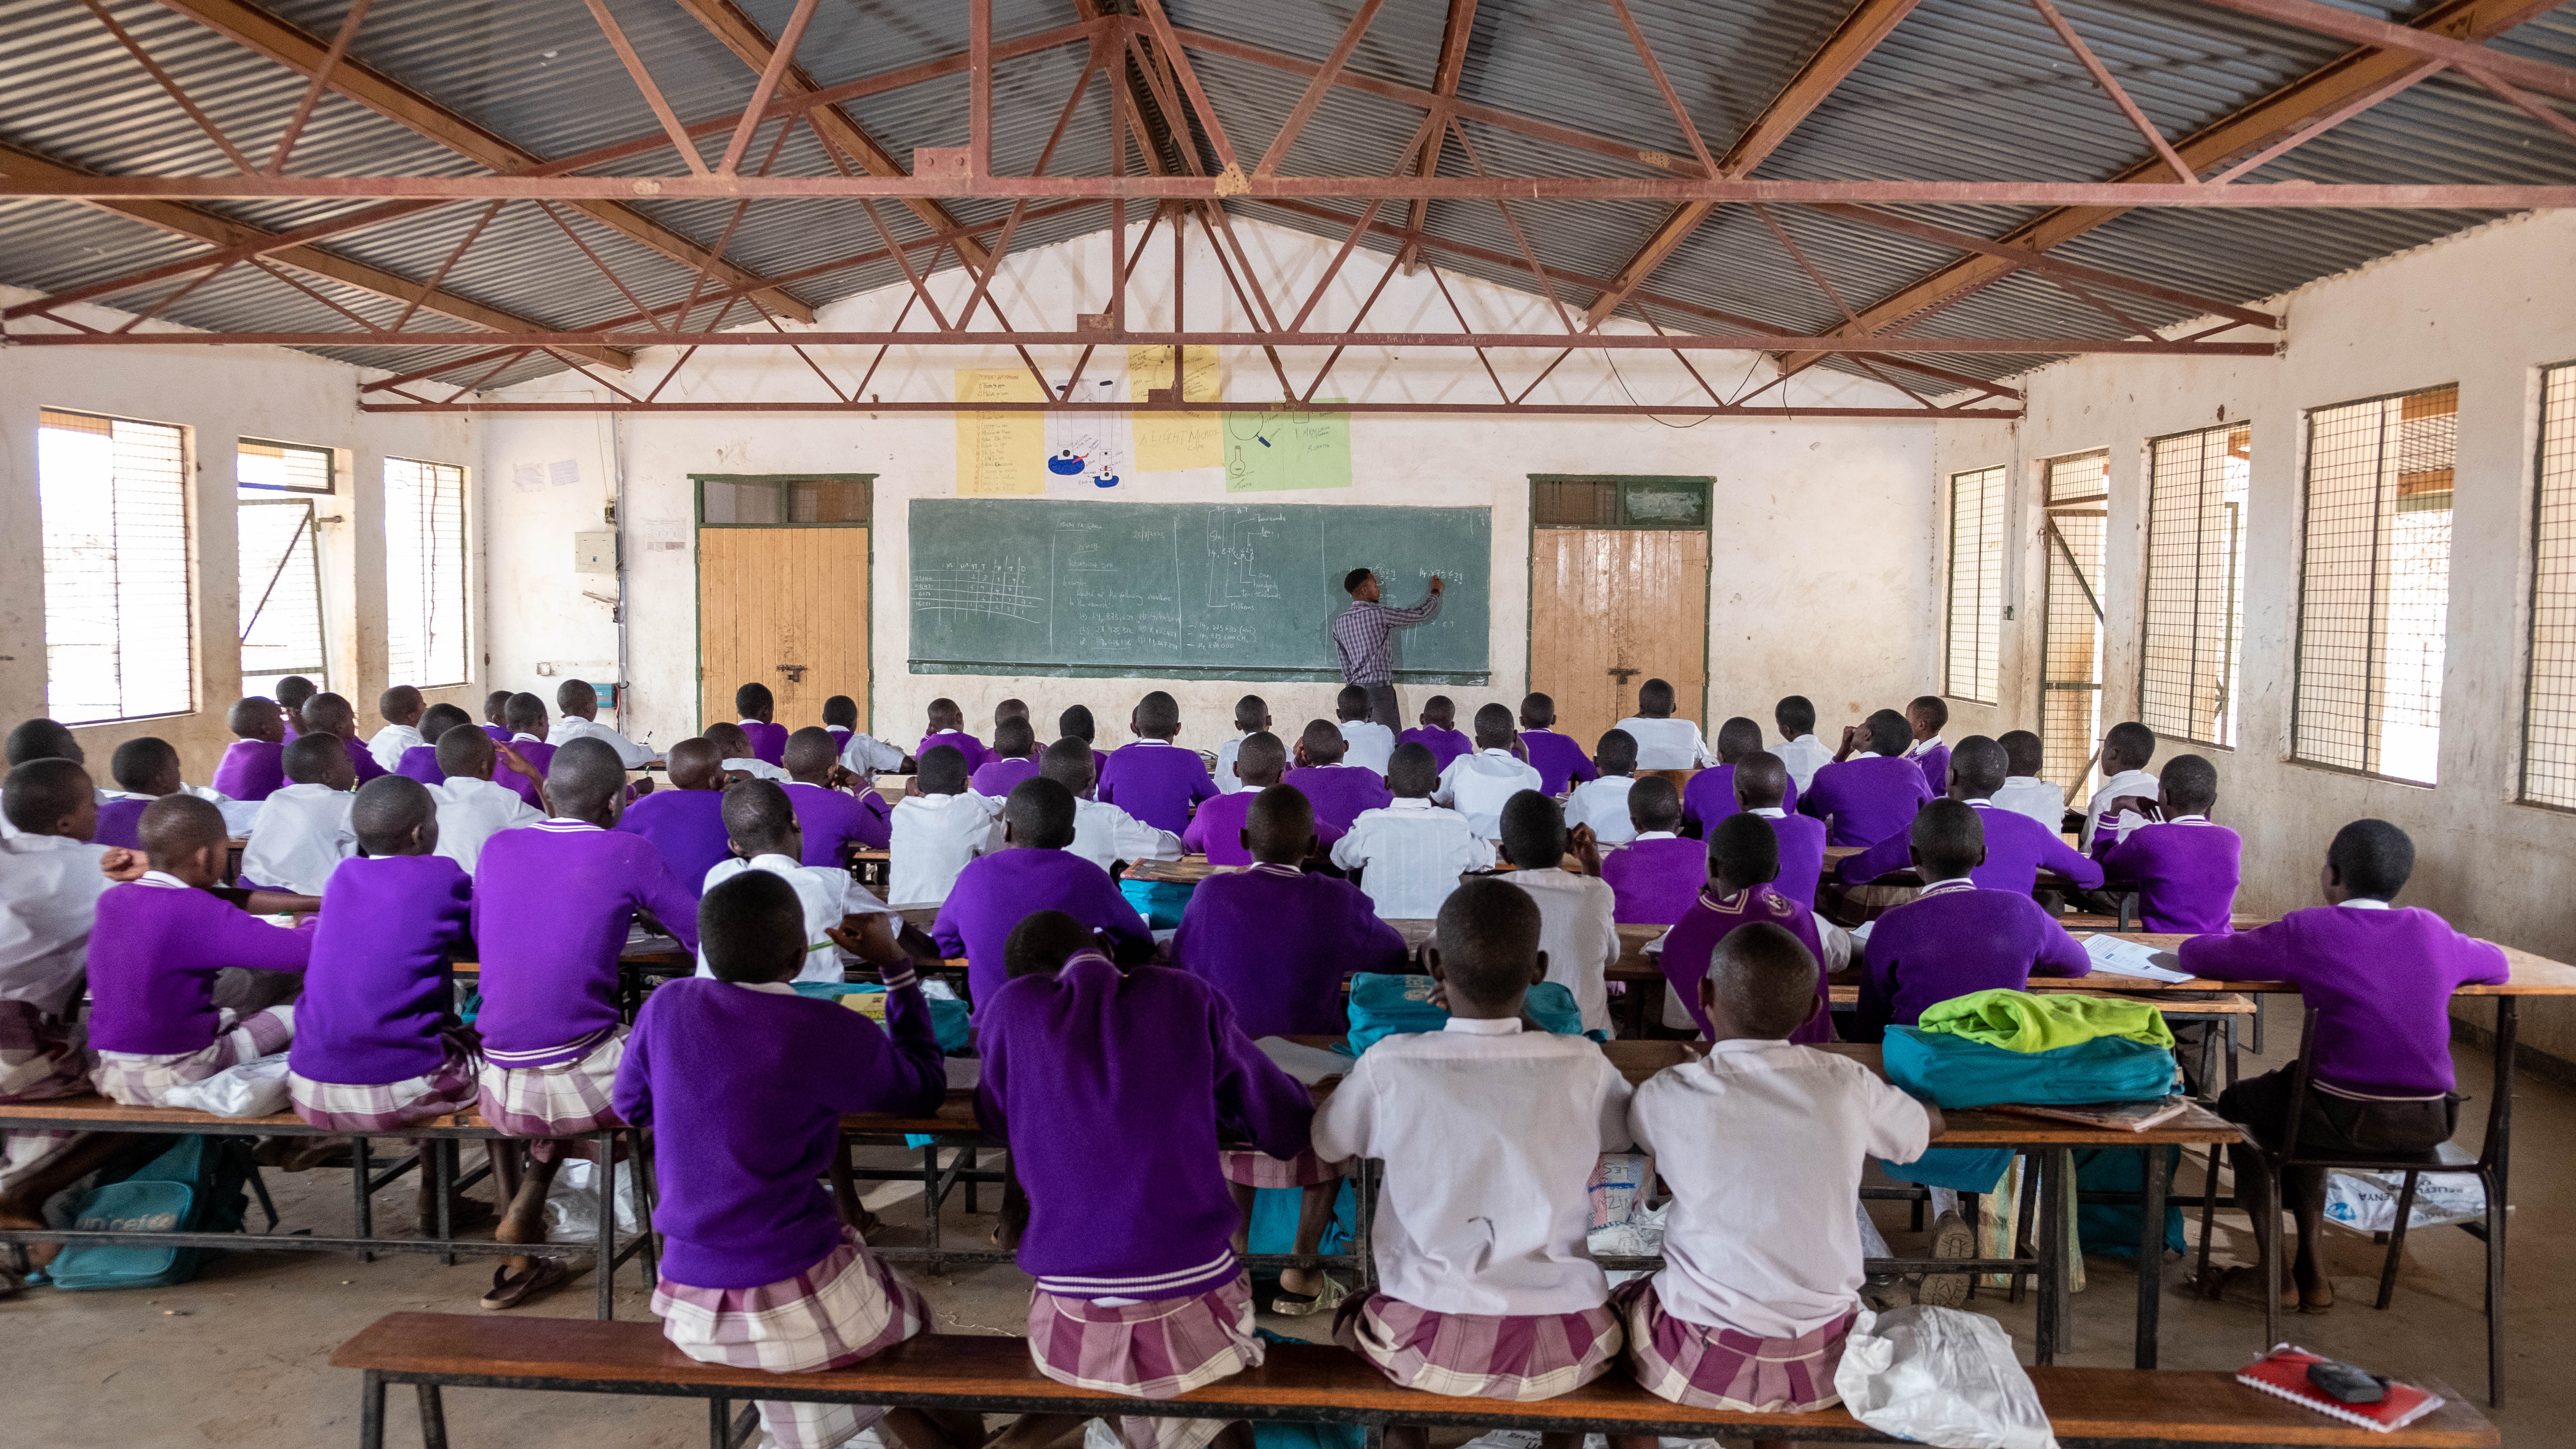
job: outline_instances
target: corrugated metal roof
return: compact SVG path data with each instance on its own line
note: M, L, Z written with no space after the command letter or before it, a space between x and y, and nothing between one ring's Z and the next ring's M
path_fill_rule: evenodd
M2141 159L2146 146L2025 0L1926 0L1758 170L1784 179L2101 179ZM652 113L582 5L377 0L351 54L530 154L558 158L656 132ZM0 0L0 141L105 173L221 174L232 166L86 8L49 0ZM1751 208L1722 207L1672 253L1651 290L1778 328L1817 332L1963 255L1944 246L1821 212L1773 209L1797 256ZM2259 298L2488 219L2484 213L2152 211L2123 213L2057 249L2069 260L2226 300ZM1691 149L1609 5L1484 0L1467 46L1461 98L1681 156ZM2184 135L2344 53L2341 42L2182 0L2060 0L2067 17L2165 135ZM2576 182L2576 145L2447 72L2418 85L2265 167L2258 180ZM572 209L513 202L444 275L448 291L566 329L597 327L690 295L696 270ZM1722 153L1846 17L1850 0L1630 0L1630 7L1711 153ZM635 210L704 247L733 229L724 256L814 304L902 282L891 261L837 266L882 244L859 202L816 199L737 208L722 201L639 201ZM303 78L149 0L104 0L110 12L249 155L263 163L306 88ZM205 248L130 217L70 203L0 200L0 281L48 292L180 259ZM965 45L965 6L838 0L820 10L796 60L826 87L958 52ZM727 114L747 100L756 71L668 0L609 0L611 10L684 120ZM318 105L295 152L294 170L322 174L474 175L477 164L336 95ZM1510 216L1542 264L1580 277L1613 276L1668 213L1655 202L1515 202ZM1342 87L1324 99L1286 161L1291 174L1386 173L1396 168L1421 119L1415 107ZM1941 335L2122 336L2127 326L2046 277L2018 272L1917 324ZM1175 24L1313 60L1331 52L1359 0L1166 0ZM1034 168L1084 56L1069 46L1007 61L997 69L996 167ZM1193 63L1246 164L1259 156L1307 86L1295 72L1226 56L1194 53ZM224 330L334 327L332 308L263 273L239 268L168 307L171 320ZM965 140L968 90L962 73L861 98L844 112L892 155ZM328 240L328 248L408 279L436 274L485 209L459 202ZM1467 122L1474 160L1453 142L1442 149L1442 174L1656 175L1645 163ZM1352 73L1422 88L1433 83L1446 6L1408 0L1385 6L1349 62ZM1492 202L1442 201L1427 209L1430 236L1517 258L1523 243ZM1049 168L1067 174L1106 170L1107 88L1085 92ZM2576 12L2562 7L2494 42L2499 52L2576 66ZM280 230L339 215L363 202L210 203L213 213ZM1063 0L995 0L997 37L1032 35L1076 18ZM1908 214L1952 228L1999 236L2034 214L2005 207L1920 207ZM1013 246L1033 249L1099 228L1106 214L1090 207L1022 225ZM327 39L348 0L257 0L281 19ZM810 131L799 127L769 163L781 175L828 175L833 165ZM1345 225L1279 205L1234 201L1237 212L1339 241ZM2184 320L2184 307L2102 292L2098 300L2148 327ZM307 277L314 291L363 316L389 322L400 305ZM1516 267L1444 255L1443 268L1534 292ZM667 148L613 163L621 174L680 174L686 168ZM1998 378L2043 358L1943 358L1952 370ZM899 239L925 236L928 225L907 206L880 202L876 213ZM795 0L740 0L745 14L774 36ZM1008 202L949 202L963 221L994 221ZM103 300L143 308L172 289L162 282ZM2346 2L2357 13L2403 22L2413 7ZM567 226L618 273L613 283L564 236ZM1592 287L1567 282L1558 293L1569 309L1592 303ZM505 381L558 368L541 356L513 365ZM381 349L333 349L328 353L383 365ZM768 155L775 127L755 139L752 165ZM725 325L757 320L737 303Z

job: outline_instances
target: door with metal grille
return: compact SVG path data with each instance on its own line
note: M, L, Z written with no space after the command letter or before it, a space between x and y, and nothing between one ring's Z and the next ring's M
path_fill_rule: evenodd
M2044 544L2047 561L2042 627L2041 733L2043 744L2042 776L2080 797L2094 767L2100 728L2104 624L2101 591L2107 521L2107 451L2094 452L2050 460L2045 466Z

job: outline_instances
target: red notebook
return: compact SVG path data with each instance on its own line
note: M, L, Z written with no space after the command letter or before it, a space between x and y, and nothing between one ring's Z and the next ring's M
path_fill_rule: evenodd
M2281 1344L2263 1358L2235 1375L2239 1382L2348 1423L2384 1433L2400 1428L2442 1406L2443 1398L2395 1381L2387 1382L2382 1399L2374 1404L2347 1404L2333 1399L2306 1379L2308 1365L2330 1360L2292 1345Z

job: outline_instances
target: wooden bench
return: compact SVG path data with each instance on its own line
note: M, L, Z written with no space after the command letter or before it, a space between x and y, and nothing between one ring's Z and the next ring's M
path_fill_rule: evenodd
M591 1260L596 1284L596 1312L602 1320L612 1316L615 1270L640 1252L648 1285L656 1276L654 1239L646 1233L620 1250L610 1196L611 1172L598 1172L595 1209L603 1229L593 1243L508 1244L489 1239L462 1239L445 1230L433 1237L391 1238L374 1234L372 1195L414 1169L429 1172L440 1189L442 1230L448 1197L483 1175L460 1176L453 1142L503 1140L505 1135L472 1112L434 1118L383 1135L427 1139L430 1150L398 1158L379 1174L366 1136L351 1138L355 1235L335 1236L275 1231L279 1217L255 1167L249 1177L271 1230L264 1232L167 1232L64 1229L0 1230L0 1243L82 1243L262 1251L355 1252L368 1259L376 1252L432 1253L451 1263L459 1255L493 1257L540 1256ZM313 1127L291 1111L263 1117L229 1118L191 1109L125 1105L97 1095L0 1105L0 1130L58 1130L231 1138L344 1136ZM611 1158L620 1128L588 1134L602 1162Z
M711 1449L732 1449L751 1434L751 1410L733 1416L734 1402L762 1399L930 1408L978 1412L1164 1416L1362 1425L1373 1449L1389 1425L1838 1442L1899 1443L1838 1408L1807 1414L1721 1413L1653 1398L1621 1371L1557 1398L1527 1403L1445 1396L1395 1387L1359 1356L1329 1345L1271 1344L1263 1365L1172 1400L1139 1400L1063 1384L1038 1374L1023 1338L928 1334L846 1369L784 1374L698 1363L667 1344L655 1325L405 1312L382 1317L337 1349L329 1363L362 1374L360 1449L383 1449L388 1386L415 1384L424 1449L447 1449L441 1390L445 1386L640 1395L705 1400ZM2075 1449L2154 1444L2373 1445L2396 1449L2481 1449L2501 1443L2495 1427L2445 1386L2425 1380L2446 1405L2403 1430L2385 1435L2339 1423L2237 1383L2224 1372L2039 1367L2030 1377L2061 1443Z

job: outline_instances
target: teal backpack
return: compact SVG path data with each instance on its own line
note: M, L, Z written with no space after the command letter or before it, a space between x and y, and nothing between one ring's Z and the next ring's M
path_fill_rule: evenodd
M87 1231L168 1232L239 1232L244 1226L248 1177L246 1140L209 1136L187 1136L124 1180L95 1187L75 1210L76 1228ZM58 1289L74 1291L168 1287L192 1280L206 1248L74 1243L58 1255L45 1271L45 1279Z
M1358 973L1351 976L1348 1005L1350 1025L1346 1048L1355 1056L1385 1036L1441 1031L1449 1014L1429 1001L1434 979L1426 975ZM1560 983L1542 982L1530 987L1524 998L1524 1015L1544 1030L1557 1035L1585 1035L1580 1010L1570 990Z

